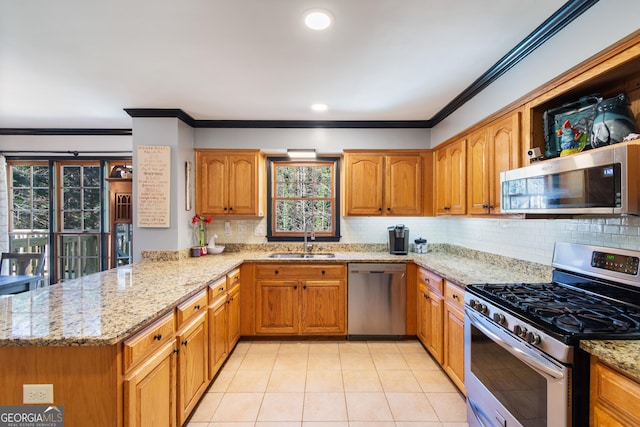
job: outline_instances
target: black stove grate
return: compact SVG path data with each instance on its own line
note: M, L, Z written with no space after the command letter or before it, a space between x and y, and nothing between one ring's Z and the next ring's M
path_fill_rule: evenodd
M606 336L612 338L640 335L640 310L637 306L592 292L553 282L554 283L533 283L472 285L472 289L480 289L482 293L496 303L521 313L529 320L565 336L579 336L583 338L593 336ZM637 294L625 295L626 299L637 298ZM624 291L614 287L617 296Z

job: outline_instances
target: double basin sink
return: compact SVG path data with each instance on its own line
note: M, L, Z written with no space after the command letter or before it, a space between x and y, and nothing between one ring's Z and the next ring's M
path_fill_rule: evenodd
M269 258L280 259L328 259L335 258L335 253L308 253L286 252L282 253L273 253L269 255Z

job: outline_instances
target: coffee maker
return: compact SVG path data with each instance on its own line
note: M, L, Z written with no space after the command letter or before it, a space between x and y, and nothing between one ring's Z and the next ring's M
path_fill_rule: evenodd
M388 245L390 254L403 255L408 255L409 233L409 228L401 224L399 224L394 226L388 227L389 236L389 240Z

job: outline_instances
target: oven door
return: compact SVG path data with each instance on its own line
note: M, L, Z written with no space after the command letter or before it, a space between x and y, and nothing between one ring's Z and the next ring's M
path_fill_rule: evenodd
M571 401L569 393L571 385L571 369L551 359L543 353L512 335L511 333L469 307L465 307L464 343L465 347L465 386L467 393L468 422L470 426L487 427L570 427Z

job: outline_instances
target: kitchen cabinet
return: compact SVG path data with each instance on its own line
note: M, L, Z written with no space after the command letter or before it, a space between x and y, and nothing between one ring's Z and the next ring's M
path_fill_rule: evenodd
M417 336L438 363L442 365L444 361L443 344L444 331L443 326L444 303L443 290L443 279L439 276L428 270L423 268L419 268L417 276L417 318Z
M344 265L302 264L298 265L288 264L256 264L255 297L255 331L257 335L346 335L346 269Z
M155 426L176 426L177 419L176 400L176 344L174 338L174 316L172 311L129 339L125 341L123 348L123 357L126 375L123 382L124 390L124 427Z
M228 324L227 329L227 347L229 352L231 352L240 338L240 270L236 269L231 273L227 275L227 285L228 289L227 304L228 304L227 313Z
M240 269L236 269L208 286L208 297L209 301L208 310L208 373L210 381L214 377L240 338Z
M231 215L236 216L264 216L265 202L265 164L264 154L257 150L240 150L234 151L199 149L195 151L196 165L196 188L195 197L197 214L219 216Z
M401 154L391 154L387 152L366 153L362 152L350 152L345 150L344 160L345 164L345 215L350 216L362 215L371 216L420 216L423 212L423 158L421 152L409 152Z
M228 354L227 311L227 278L223 277L208 286L209 298L208 314L209 340L209 355L208 372L209 380L212 380L226 359Z
M461 288L445 279L445 297L444 320L444 361L443 368L457 387L465 394L464 377L464 292Z
M640 383L601 361L597 357L591 356L590 396L590 427L628 427L640 425Z
M435 172L436 180L435 184L436 200L436 215L461 215L466 214L466 140L462 139L437 150L435 154Z
M178 407L178 425L183 425L205 391L209 383L208 368L208 340L207 307L208 299L206 290L203 290L177 307L178 332L176 336L178 351L177 369Z
M468 140L467 172L468 214L500 214L500 172L520 167L520 111L510 114L487 125L469 135Z

